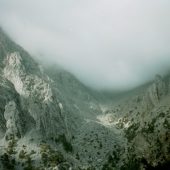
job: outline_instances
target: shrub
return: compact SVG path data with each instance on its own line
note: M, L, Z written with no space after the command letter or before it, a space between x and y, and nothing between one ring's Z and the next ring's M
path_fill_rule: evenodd
M68 142L64 134L62 135L61 135L57 138L59 139L55 139L56 143L59 142L61 142L63 146L63 148L64 148L66 152L72 152L73 150L73 148L70 142Z
M20 159L24 159L26 156L26 152L23 150L22 149L19 153L19 157Z
M0 158L2 164L4 169L7 170L14 170L15 168L15 161L13 158L12 161L7 153L4 153Z

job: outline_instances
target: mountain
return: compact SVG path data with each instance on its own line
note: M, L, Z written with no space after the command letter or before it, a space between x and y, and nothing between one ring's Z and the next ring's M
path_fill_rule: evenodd
M45 170L49 169L70 170L120 170L168 169L170 165L170 80L169 82L170 75L163 77L156 75L155 80L131 91L119 93L106 92L101 92L90 89L77 80L72 74L56 65L52 66L44 66L34 60L28 52L14 42L0 28L0 169L5 170Z

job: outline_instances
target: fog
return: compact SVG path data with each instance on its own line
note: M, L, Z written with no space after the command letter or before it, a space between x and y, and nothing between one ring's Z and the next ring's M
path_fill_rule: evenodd
M16 42L22 46L30 53L45 63L52 64L56 63L62 66L72 73L85 84L96 89L117 89L121 90L135 87L153 79L154 75L158 73L164 75L170 67L170 0L28 0L0 0L0 25L12 38Z

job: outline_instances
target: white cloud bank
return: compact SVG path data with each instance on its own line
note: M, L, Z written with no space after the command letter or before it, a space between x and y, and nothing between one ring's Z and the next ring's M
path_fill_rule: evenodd
M81 81L90 86L96 88L107 88L118 89L131 88L141 84L153 78L155 74L160 73L164 74L170 67L170 0L28 0L0 0L0 24L14 40L35 56L43 58L41 60L51 63L58 63L77 76Z

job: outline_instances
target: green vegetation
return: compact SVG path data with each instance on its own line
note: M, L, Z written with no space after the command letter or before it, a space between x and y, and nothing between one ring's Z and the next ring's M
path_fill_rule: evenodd
M9 140L7 148L5 148L7 153L10 155L11 155L16 153L15 148L17 145L17 140L14 139L16 138L11 138L13 139Z
M127 164L125 164L122 168L121 166L120 170L139 170L140 168L140 161L134 158L135 156L131 158L130 158Z
M63 148L64 148L66 152L72 152L73 150L73 148L70 142L68 142L65 135L63 134L61 135L57 138L55 140L56 143L61 142L63 146Z
M34 150L31 150L30 153L25 152L27 151L21 150L19 153L19 159L27 159L32 155L36 153Z
M35 168L33 167L31 158L28 156L26 162L25 161L26 167L25 166L24 170L35 170Z
M115 167L113 158L111 157L113 156L109 156L108 161L103 165L102 170L113 170L113 167Z
M19 153L19 158L21 159L25 159L26 157L26 152L23 150L22 149Z
M65 160L62 154L58 151L53 150L50 146L51 145L45 144L41 144L40 147L41 158L44 165L44 167L54 167L61 163L65 162Z
M109 154L108 159L107 157L107 162L103 165L102 170L113 170L114 166L115 168L120 159L120 149L118 148L111 153L113 154Z
M151 122L147 124L146 124L144 128L142 128L142 133L146 134L150 133L154 133L155 126L156 118L155 118L151 121L153 122Z
M4 169L7 170L15 170L15 159L13 159L6 153L4 153L0 158L0 160L2 164Z
M163 124L163 125L166 129L170 129L170 124L166 118Z
M139 123L135 123L137 124L132 124L129 128L125 130L125 138L126 136L129 142L133 140L136 135L138 129L140 125Z
M96 168L92 166L88 166L90 167L82 168L78 167L78 169L76 170L96 170Z

